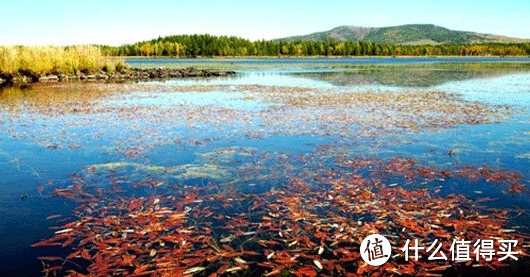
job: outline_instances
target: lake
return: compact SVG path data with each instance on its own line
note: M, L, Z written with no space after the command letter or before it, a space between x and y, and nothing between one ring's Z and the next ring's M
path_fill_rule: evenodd
M449 258L452 239L517 239L517 251L527 251L530 222L530 195L528 189L530 174L530 58L437 58L259 59L131 59L126 62L139 67L187 67L235 69L235 76L118 84L76 83L39 84L29 88L7 87L0 90L0 247L0 276L66 275L75 272L99 275L145 275L156 274L209 276L215 274L299 276L391 273L456 275L460 274L511 275L528 274L528 259L519 254L519 260L465 263L428 261L426 255L416 263L404 260L402 249L407 239L418 239L427 247L438 238ZM360 259L359 246L363 238L372 233L384 234L392 243L392 257L384 266L371 268Z

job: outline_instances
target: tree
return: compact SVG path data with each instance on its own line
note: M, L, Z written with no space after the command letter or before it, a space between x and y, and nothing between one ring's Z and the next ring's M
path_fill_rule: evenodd
M154 46L149 42L145 42L147 43L143 43L140 47L141 54L145 56L151 56L154 52Z
M118 47L106 46L99 46L103 55L134 56L140 55L145 56L175 56L179 57L218 56L265 56L292 55L300 56L307 55L311 56L322 55L338 55L342 56L351 55L359 56L368 55L386 56L391 55L518 55L530 55L530 43L500 43L424 45L397 45L376 43L364 41L337 41L333 40L319 41L252 41L237 37L202 35L179 35L156 38L152 40L123 45Z
M281 54L284 55L288 55L289 53L289 49L288 45L283 45L281 48Z

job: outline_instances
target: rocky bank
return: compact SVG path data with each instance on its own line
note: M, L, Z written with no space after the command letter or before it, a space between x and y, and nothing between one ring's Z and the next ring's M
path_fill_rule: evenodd
M145 69L129 68L119 72L104 72L104 71L93 73L79 73L78 75L68 74L55 74L41 75L28 72L19 72L16 74L6 74L0 73L0 84L4 85L15 84L22 84L42 82L82 81L118 82L129 81L140 81L156 79L182 78L195 77L228 76L236 73L232 71L201 70L192 68L182 69L167 69L163 68L153 69Z

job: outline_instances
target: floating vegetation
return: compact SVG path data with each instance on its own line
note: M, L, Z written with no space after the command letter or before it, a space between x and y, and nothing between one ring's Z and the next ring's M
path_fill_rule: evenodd
M437 196L437 191L428 188L410 189L381 182L379 177L391 174L405 175L409 179L417 176L432 178L458 176L475 177L464 171L446 172L419 166L411 159L397 158L388 163L374 160L355 160L341 161L343 170L334 170L324 174L300 172L300 176L311 177L311 183L294 176L283 185L258 194L247 194L235 191L228 193L217 185L168 187L154 195L140 197L123 195L129 188L114 184L111 189L98 191L92 194L84 192L83 183L66 195L64 190L56 190L53 195L71 198L82 203L74 212L75 220L57 227L53 237L33 244L34 247L53 246L71 249L65 256L38 257L45 265L42 273L64 276L178 276L190 274L201 276L218 276L232 272L270 276L282 276L286 274L297 276L337 275L424 275L441 274L454 268L484 266L494 269L510 264L508 260L480 261L471 260L467 263L428 261L425 256L415 263L405 261L400 247L406 239L417 239L423 243L430 243L436 239L443 241L464 238L471 241L488 238L512 239L519 242L518 254L522 257L527 256L528 236L510 228L508 221L510 211L488 208L479 204L489 199L472 200L462 195ZM369 267L361 260L359 246L364 237L374 233L385 235L391 242L395 254L389 262L379 267ZM481 176L499 182L496 171L485 169L480 172ZM365 178L362 173L367 168L373 172ZM442 250L448 253L450 244L446 244ZM80 263L88 267L77 268Z
M142 122L125 127L125 132L137 134L143 126L156 126L174 129L178 127L200 129L206 125L223 130L222 133L229 133L231 128L238 127L237 133L253 138L269 137L277 134L298 135L338 135L351 138L380 136L399 131L415 132L453 127L464 124L482 124L499 122L513 114L513 110L507 106L493 105L477 102L464 101L457 95L437 91L423 92L419 91L407 92L347 92L324 89L251 85L233 86L206 86L199 89L195 86L186 87L167 85L166 91L174 90L179 92L160 92L158 84L120 85L93 86L94 92L90 94L91 86L87 86L84 94L56 93L63 96L55 105L46 104L54 97L47 97L38 90L32 93L28 101L19 102L15 92L2 95L7 98L3 105L9 105L10 111L33 110L37 112L33 117L85 114L74 122L69 121L59 128L78 126L97 129L104 122L112 119L110 124L118 126L132 120ZM117 104L125 97L136 97L131 91L150 91L149 97L159 97L161 93L178 100L179 93L206 93L218 90L244 93L244 101L255 100L272 104L256 110L241 109L237 107L208 104L202 105L192 105L188 102L175 101L170 107L161 107L159 102L143 105L120 104L109 105L97 100L103 97L112 99ZM145 138L151 138L142 147L131 152L127 149L123 150L124 155L137 156L148 145L158 144L164 141L168 130L160 130L140 135ZM58 142L52 143L48 141L45 145L56 144L58 149L61 145L80 144L74 141ZM80 89L76 86L69 88L62 84L59 88L66 91ZM195 136L188 138L191 143L203 143ZM96 94L95 100L90 100L92 94ZM17 130L15 135L20 135L22 130ZM43 132L32 128L29 134L34 131ZM182 135L175 132L174 137Z
M529 233L528 144L526 139L528 111L514 106L466 100L463 95L430 89L362 90L355 86L337 86L282 73L205 80L112 84L40 84L27 88L6 88L0 92L0 153L7 190L0 199L5 206L1 213L15 216L0 217L0 227L12 230L39 220L40 231L23 241L36 255L23 261L34 261L33 272L41 270L44 276L314 276L433 276L482 272L493 275L514 272L528 264ZM464 263L449 261L429 261L425 251L418 260L406 259L402 249L407 239L427 246L437 240L443 243L440 249L449 256L452 240L494 239L496 249L500 239L517 241L517 261L512 259L487 261L472 259ZM375 233L387 236L392 246L392 254L388 262L378 267L369 266L361 259L360 246L364 237Z
M228 147L224 148L218 148L211 152L203 153L199 153L198 156L205 160L217 163L230 163L235 161L241 158L248 157L252 157L256 155L258 149L249 147Z
M134 163L117 162L119 163L111 163L91 165L87 167L87 170L96 174L101 171L117 171L121 169L131 170L134 171L136 175L149 174L153 173L181 180L203 179L218 180L224 180L233 177L232 170L229 168L220 166L213 164L188 164L170 167L157 166L151 165L145 165Z

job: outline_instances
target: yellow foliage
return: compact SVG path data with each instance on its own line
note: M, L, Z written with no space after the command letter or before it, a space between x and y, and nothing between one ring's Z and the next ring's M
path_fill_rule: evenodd
M80 46L63 47L51 46L0 46L0 73L11 74L21 71L29 72L35 74L75 74L93 72L102 70L105 65L109 69L114 70L115 66L112 62L104 58L99 47L93 46L84 45ZM124 61L118 61L120 64Z

